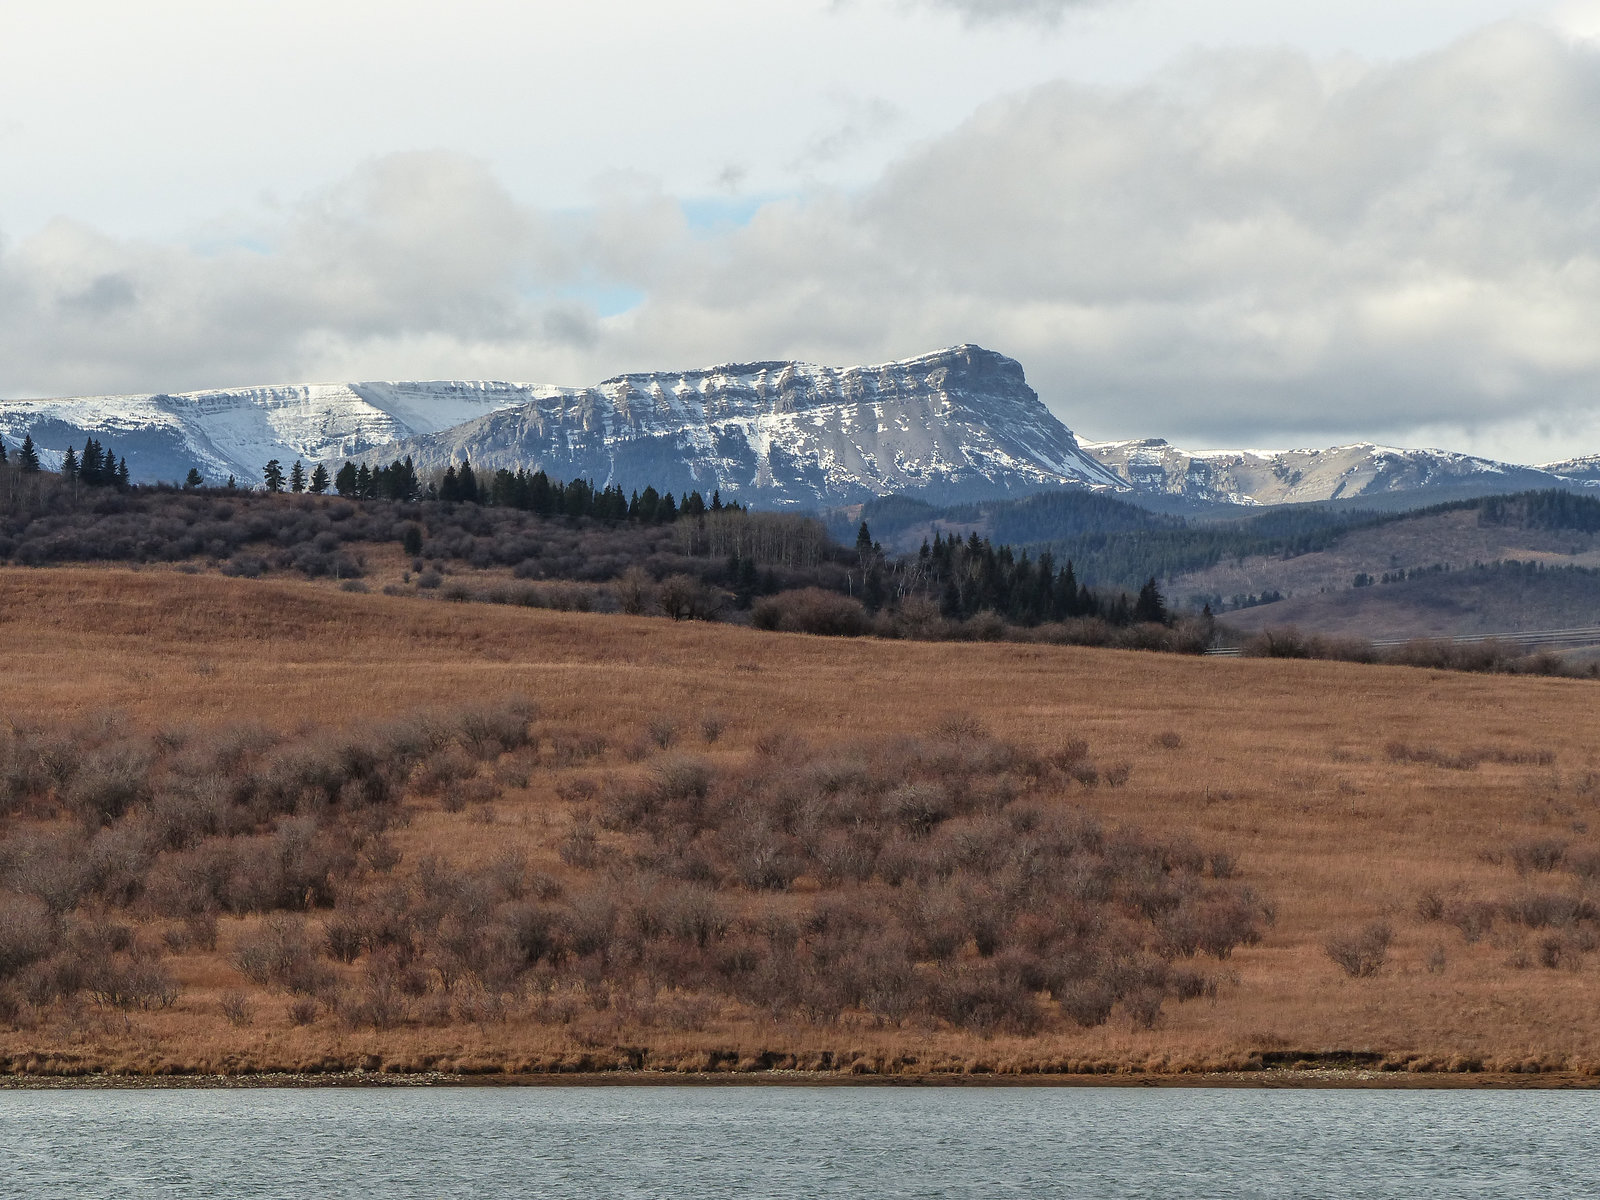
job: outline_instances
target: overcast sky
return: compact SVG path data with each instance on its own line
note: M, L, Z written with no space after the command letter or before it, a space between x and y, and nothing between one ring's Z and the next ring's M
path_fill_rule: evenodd
M1600 0L1558 5L1489 0L640 0L432 2L56 0L0 8L0 397L151 391L313 380L482 377L583 385L617 372L765 358L870 363L972 341L1020 358L1045 402L1084 437L1161 436L1192 446L1322 444L1359 438L1444 446L1534 462L1600 449Z

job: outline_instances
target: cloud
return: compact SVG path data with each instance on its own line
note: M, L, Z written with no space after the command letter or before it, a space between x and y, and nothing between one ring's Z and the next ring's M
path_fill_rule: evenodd
M1212 444L1367 434L1395 438L1416 427L1480 432L1536 416L1554 430L1591 425L1600 383L1600 265L1600 51L1536 27L1504 24L1428 56L1392 65L1320 64L1290 52L1200 54L1143 87L1097 90L1057 82L984 109L965 125L895 165L866 194L775 206L650 298L631 333L645 346L708 349L701 331L761 354L800 352L835 359L901 353L958 340L978 340L1015 354L1068 422L1103 436L1170 432Z
M917 6L956 13L969 22L978 23L1021 20L1048 23L1057 23L1068 11L1098 5L1104 0L910 0Z
M646 179L619 175L586 213L544 213L516 202L478 162L443 153L385 158L292 208L278 227L250 232L261 247L209 251L122 241L64 221L0 252L0 349L9 395L180 388L315 378L483 376L581 384L618 371L792 356L837 363L883 360L969 340L1021 358L1040 393L1073 427L1097 436L1168 435L1203 444L1304 442L1359 435L1402 441L1413 431L1461 440L1509 454L1600 449L1600 154L1600 47L1527 24L1492 27L1431 55L1391 64L1320 63L1288 51L1200 53L1137 88L1046 85L983 108L964 124L894 163L864 192L822 191L761 204L743 224L694 225ZM638 291L644 301L619 315L602 298Z

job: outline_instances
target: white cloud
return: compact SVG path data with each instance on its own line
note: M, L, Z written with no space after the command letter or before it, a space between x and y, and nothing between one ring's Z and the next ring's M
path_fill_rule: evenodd
M484 375L579 384L616 371L790 355L831 362L876 361L970 339L1019 357L1040 392L1072 426L1095 436L1166 434L1202 444L1308 441L1363 435L1403 442L1409 433L1527 458L1599 449L1600 429L1600 151L1600 48L1532 25L1500 25L1430 55L1383 65L1316 61L1293 51L1200 53L1144 85L1109 89L1055 83L988 105L959 128L900 158L863 192L824 191L762 205L744 227L695 231L648 179L616 175L598 206L580 213L543 213L516 202L480 162L442 153L386 157L292 208L276 227L251 231L261 248L208 251L114 239L65 221L0 251L0 351L9 395L177 388L297 379ZM638 308L609 318L584 298L611 289L643 292Z
M1018 20L1052 23L1058 21L1070 10L1085 8L1105 2L1105 0L911 0L917 5L938 10L953 11L972 23Z

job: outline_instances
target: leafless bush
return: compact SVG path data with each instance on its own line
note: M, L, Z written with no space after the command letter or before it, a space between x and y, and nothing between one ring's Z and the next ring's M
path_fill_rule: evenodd
M252 1007L247 996L239 991L229 991L222 994L219 1000L219 1008L231 1026L241 1028L249 1026L253 1019Z
M1333 935L1324 944L1325 953L1351 978L1364 978L1378 975L1387 960L1388 950L1393 938L1392 930L1386 923L1374 922L1357 931L1349 931Z
M1551 872L1560 866L1567 849L1567 843L1558 839L1548 838L1536 838L1518 841L1509 848L1509 855L1512 863L1520 874L1528 874L1534 872Z
M59 937L58 926L47 905L36 897L11 894L0 892L0 982L9 978L34 962L46 957L56 949Z
M670 716L663 714L650 719L647 729L650 739L659 749L667 750L677 741L679 729L677 722Z
M860 602L846 596L816 588L807 588L782 593L759 600L752 609L752 622L758 629L832 636L860 636L870 632L871 620Z

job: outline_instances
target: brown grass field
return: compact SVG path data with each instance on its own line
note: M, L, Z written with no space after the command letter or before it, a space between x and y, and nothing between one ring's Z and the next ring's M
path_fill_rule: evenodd
M15 1073L317 1071L549 1072L645 1066L678 1071L774 1068L864 1073L1233 1072L1301 1058L1379 1062L1390 1071L1544 1072L1600 1076L1600 953L1567 944L1556 967L1541 965L1541 930L1503 924L1472 945L1452 925L1418 915L1419 896L1500 901L1534 890L1578 896L1593 883L1564 870L1518 874L1513 847L1555 839L1576 855L1600 844L1600 683L1314 662L1216 659L1013 644L904 643L783 635L658 619L583 615L342 592L327 584L232 580L158 570L0 569L0 718L51 721L117 708L148 729L257 720L269 726L346 725L453 699L529 696L545 731L607 729L621 748L669 713L689 732L714 712L727 726L707 757L737 762L775 730L815 739L926 732L954 711L972 715L1001 739L1042 750L1081 737L1100 761L1132 764L1125 786L1077 790L1068 797L1114 827L1127 824L1233 852L1242 879L1275 905L1276 919L1261 941L1216 964L1217 996L1168 1005L1154 1028L1140 1029L1119 1013L1095 1029L1058 1024L1028 1038L850 1020L814 1025L736 1016L690 1031L534 1020L366 1029L325 1018L293 1026L285 993L246 982L226 954L252 918L223 918L218 950L169 959L183 990L171 1008L129 1012L80 1005L30 1027L0 1027L0 1058ZM555 876L566 870L554 851L572 816L555 788L570 771L542 766L490 804L454 814L423 802L393 838L408 864L429 852L466 865L515 845ZM1349 978L1323 951L1327 939L1382 919L1395 931L1386 967L1372 978ZM223 1019L220 996L247 994L254 1020L240 1028ZM613 749L599 768L625 775L649 769Z

